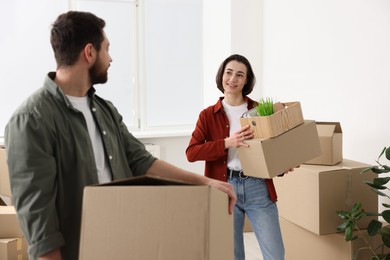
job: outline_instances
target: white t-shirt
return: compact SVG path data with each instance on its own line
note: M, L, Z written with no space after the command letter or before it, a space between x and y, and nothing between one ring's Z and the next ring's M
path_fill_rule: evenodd
M99 183L104 183L112 181L112 177L108 163L106 158L104 154L104 149L102 139L99 131L97 128L89 105L90 101L87 96L83 97L67 96L74 108L82 112L86 121L89 135L90 136L94 154L97 171L98 179Z
M248 111L247 107L247 103L237 106L232 106L226 103L225 100L222 100L222 103L230 124L230 131L229 136L230 136L241 128L240 119L240 118L244 112ZM228 160L227 164L228 168L239 171L242 170L241 164L239 159L238 156L237 148L233 147L235 148L229 148L228 151Z

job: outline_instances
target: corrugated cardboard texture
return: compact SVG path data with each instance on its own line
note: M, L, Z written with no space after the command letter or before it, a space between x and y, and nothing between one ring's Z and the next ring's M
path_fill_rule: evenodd
M330 165L334 165L342 161L343 157L342 148L342 131L341 126L339 122L316 122L317 129L320 140L322 154L314 159L305 162L305 164Z
M250 125L254 132L254 138L270 138L275 137L303 123L304 120L301 108L300 102L287 102L282 104L284 105L284 109L282 109L269 116L262 116L246 118L240 118L240 122L242 126L246 125Z
M6 152L4 148L0 146L0 194L9 197L11 197L11 193L9 176L7 163L6 160Z
M15 209L13 206L0 206L0 238L5 238L20 237L24 236L20 228Z
M320 236L304 229L285 219L280 218L280 223L285 249L285 260L301 260L305 259L326 260L351 260L356 253L356 250L366 245L361 239L350 242L344 241L344 233L323 235ZM371 259L369 250L363 250L355 260L366 260ZM372 239L370 244L375 248L381 243L380 239L378 236ZM362 232L366 232L364 229Z
M123 259L163 260L202 259L206 260L223 259L233 259L233 216L228 214L228 198L226 194L207 186L178 185L128 185L98 186L86 187L84 192L80 249L80 258L85 260L112 259L118 260Z
M246 140L245 143L249 144L249 147L242 146L238 148L238 152L242 167L245 175L263 178L272 178L277 176L292 168L298 166L304 162L321 154L319 139L314 120L305 120L304 123L274 138L266 139L258 139Z
M350 210L353 204L360 201L367 212L377 212L378 202L378 196L362 180L372 180L377 176L371 172L360 174L361 171L370 165L346 159L341 163L334 166L308 165L303 165L295 171L285 175L281 178L275 178L274 181L278 195L278 207L280 216L318 235L337 233L337 227L344 221L337 215L336 211L343 210ZM359 222L359 228L367 228L368 222L377 217L366 217Z

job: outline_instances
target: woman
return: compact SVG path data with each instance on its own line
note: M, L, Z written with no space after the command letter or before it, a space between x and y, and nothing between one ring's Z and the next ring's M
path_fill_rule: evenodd
M255 76L248 59L235 53L223 61L219 68L216 78L217 87L225 96L220 97L216 104L205 109L200 113L197 123L188 147L186 151L187 159L191 162L205 160L205 175L209 177L223 181L227 181L232 184L237 196L237 201L234 211L234 260L245 260L243 233L245 213L247 215L260 246L264 260L279 260L284 259L284 247L280 229L276 201L277 197L272 179L265 179L246 176L242 170L240 161L237 154L237 148L241 146L248 146L242 141L253 138L253 132L248 125L241 128L239 119L243 113L256 106L258 104L248 97L255 85Z

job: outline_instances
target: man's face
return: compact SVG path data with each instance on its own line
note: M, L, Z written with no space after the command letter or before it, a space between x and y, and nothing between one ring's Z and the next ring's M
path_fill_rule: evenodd
M90 79L92 85L103 83L106 83L108 79L108 69L112 60L110 55L109 54L108 49L109 51L109 42L106 36L106 34L100 50L94 64L90 67L89 72Z

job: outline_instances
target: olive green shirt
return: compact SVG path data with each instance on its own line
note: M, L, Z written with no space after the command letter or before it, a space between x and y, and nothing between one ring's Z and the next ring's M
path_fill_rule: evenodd
M29 246L30 259L35 259L40 255L56 248L61 247L63 259L76 260L78 256L83 190L85 186L98 183L97 171L91 141L83 114L72 106L70 102L53 80L56 72L51 72L45 79L44 86L28 98L16 111L8 122L5 132L5 144L7 152L11 187L14 203L21 226ZM145 150L145 146L130 133L122 121L122 118L112 103L97 96L92 86L88 94L91 100L90 107L97 127L100 131L113 180L135 176L144 175L156 158ZM133 198L122 198L129 201Z

